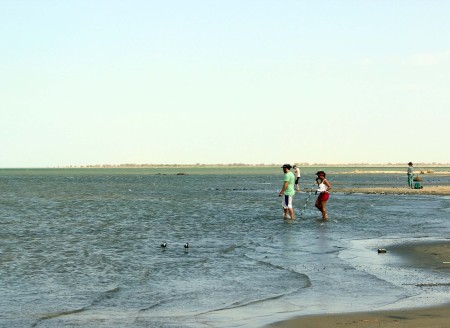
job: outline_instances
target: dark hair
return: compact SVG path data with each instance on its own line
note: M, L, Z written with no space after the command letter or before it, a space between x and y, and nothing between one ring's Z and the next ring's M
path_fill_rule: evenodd
M325 177L326 177L326 173L323 171L319 171L315 174L318 176L323 175Z

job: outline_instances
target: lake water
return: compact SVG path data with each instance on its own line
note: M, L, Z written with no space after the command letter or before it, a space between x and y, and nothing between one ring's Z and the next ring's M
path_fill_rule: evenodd
M128 169L34 169L0 170L0 327L258 327L293 315L379 309L436 304L450 300L447 274L399 265L390 253L378 254L376 250L401 243L440 240L450 237L450 196L342 194L332 192L328 207L330 219L324 225L320 220L320 213L314 209L314 193L300 218L300 212L310 195L306 192L298 193L293 201L299 219L292 223L282 219L281 199L277 196L282 184L282 170L278 168L199 168L190 169L176 168ZM406 186L406 175L378 174L350 174L351 169L327 168L329 181L336 186ZM302 188L313 186L315 168L307 168L302 171ZM450 177L438 174L429 179L429 183L448 185ZM415 283L439 283L440 287L418 288ZM167 241L167 248L159 247Z

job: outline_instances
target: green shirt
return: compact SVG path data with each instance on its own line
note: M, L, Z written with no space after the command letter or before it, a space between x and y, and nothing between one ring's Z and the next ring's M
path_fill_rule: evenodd
M294 187L295 181L295 175L291 172L290 171L284 174L284 182L288 181L287 182L289 183L287 188L284 193L286 195L291 196L295 195L295 191Z

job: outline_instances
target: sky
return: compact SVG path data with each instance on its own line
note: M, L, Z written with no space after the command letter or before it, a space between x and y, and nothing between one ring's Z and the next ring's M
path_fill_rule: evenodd
M354 163L450 163L450 1L442 0L328 0L170 0L166 1L140 0L0 0L0 167L45 167L112 164L203 164Z

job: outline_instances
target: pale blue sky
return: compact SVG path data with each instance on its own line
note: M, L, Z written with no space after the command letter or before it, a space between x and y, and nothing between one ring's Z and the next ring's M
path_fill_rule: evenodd
M341 1L187 0L160 1L142 0L72 0L50 1L0 0L0 76L1 146L0 167L37 167L98 164L149 163L179 164L319 162L335 163L450 162L450 1L414 0Z

